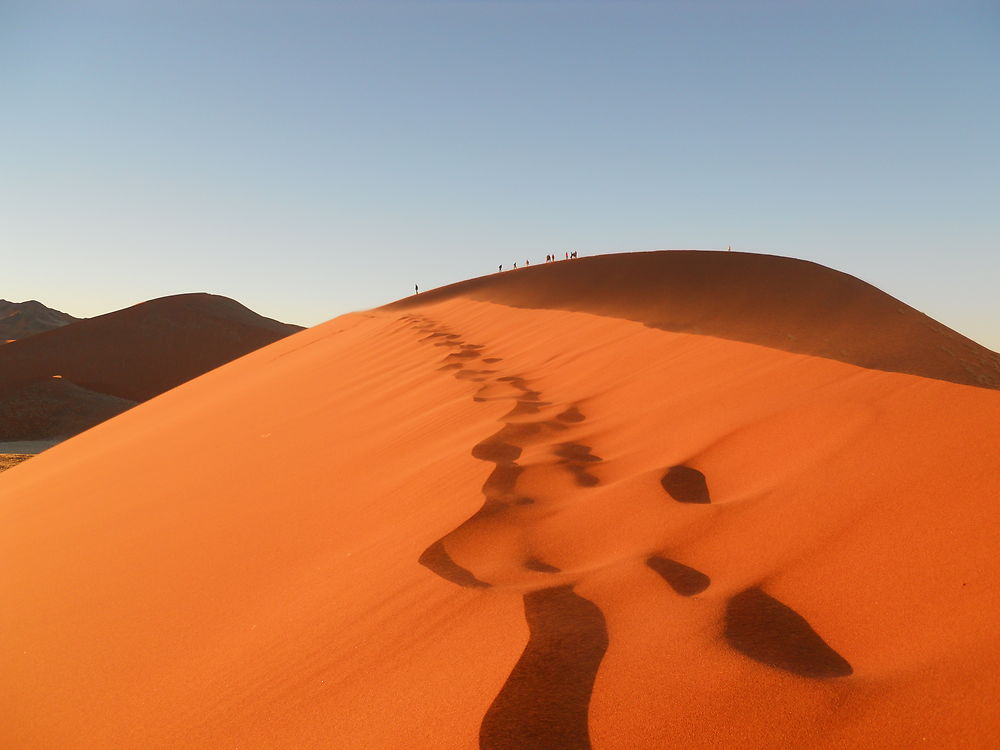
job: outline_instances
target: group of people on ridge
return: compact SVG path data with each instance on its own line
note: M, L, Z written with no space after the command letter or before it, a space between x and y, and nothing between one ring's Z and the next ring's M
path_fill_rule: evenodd
M577 251L569 251L564 253L564 259L568 260L571 259L576 259L578 256ZM545 263L558 261L557 254L546 255ZM518 266L517 262L512 263L512 269L516 269ZM523 266L530 266L530 260L526 260ZM502 272L503 268L501 263L498 267L498 272Z
M578 251L568 251L564 253L564 260L574 259L578 258ZM555 262L559 259L555 253L546 255L545 263ZM415 295L419 293L419 287L415 284L414 291ZM524 265L525 267L530 266L530 260L525 260ZM512 269L517 269L518 265L517 262L513 262ZM498 267L498 272L502 272L503 268L501 263Z

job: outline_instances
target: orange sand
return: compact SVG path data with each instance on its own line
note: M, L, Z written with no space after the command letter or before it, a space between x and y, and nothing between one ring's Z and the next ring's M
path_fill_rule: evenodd
M998 518L1000 514L1000 392L701 334L681 333L582 311L514 308L457 292L343 317L268 346L131 410L0 475L0 671L0 748L83 748L578 748L985 748L997 745L1000 675ZM503 282L554 285L580 261L520 270ZM853 328L860 343L880 320Z

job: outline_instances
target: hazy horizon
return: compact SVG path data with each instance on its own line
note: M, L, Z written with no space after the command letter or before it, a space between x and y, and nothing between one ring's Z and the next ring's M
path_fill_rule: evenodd
M265 316L305 326L434 287L572 250L587 255L667 248L732 249L802 258L856 276L993 350L1000 350L999 150L997 141L1000 11L985 2L637 2L485 0L481 2L143 2L140 7L117 0L7 2L0 11L0 88L11 114L3 123L2 242L9 259L0 298L34 300L79 317L92 317L155 297L201 291L230 296Z

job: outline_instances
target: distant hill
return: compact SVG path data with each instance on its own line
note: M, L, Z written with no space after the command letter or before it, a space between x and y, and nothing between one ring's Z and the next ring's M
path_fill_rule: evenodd
M44 305L38 301L32 300L18 303L0 299L0 343L13 339L22 339L29 336L64 326L79 321L80 319Z
M302 328L261 316L232 299L200 293L159 298L108 314L79 321L0 346L0 418L4 423L0 440L38 440L69 437L135 405L254 350L298 331Z

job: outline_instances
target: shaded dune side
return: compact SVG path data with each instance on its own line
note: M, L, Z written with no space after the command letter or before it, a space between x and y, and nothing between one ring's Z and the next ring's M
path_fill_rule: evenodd
M0 392L0 441L15 441L23 439L42 440L60 439L82 432L135 406L134 401L84 389L64 379L49 379L31 383L25 386Z
M535 266L459 282L392 303L387 309L402 309L462 297L525 308L579 311L631 320L669 331L706 335L841 361L870 369L905 373L973 386L1000 389L1000 356L856 277L808 261L759 254L680 250L604 255Z
M210 294L186 294L156 299L98 317L83 320L0 347L0 392L59 375L85 389L132 401L144 401L221 365L297 331L302 328L260 316L234 300Z

